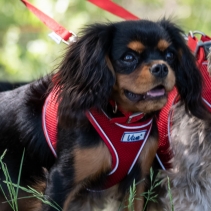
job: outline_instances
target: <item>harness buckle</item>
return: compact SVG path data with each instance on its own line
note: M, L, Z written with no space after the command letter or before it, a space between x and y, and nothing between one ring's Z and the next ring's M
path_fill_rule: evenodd
M204 42L200 40L197 44L196 49L194 53L195 57L196 56L200 47L203 47L204 51L206 55L206 58L209 53L209 49L211 48L211 41L208 41Z
M204 47L203 48L206 56L206 58L209 52L210 47L211 49L211 41L205 41L199 40L197 44L196 48L194 52L194 56L196 56L200 47ZM207 35L200 31L189 31L189 34L187 34L193 38L195 35L196 34L200 34L201 36L205 36Z
M143 118L144 117L144 113L140 112L136 113L135 113L129 116L127 122L128 123L134 122L139 120Z

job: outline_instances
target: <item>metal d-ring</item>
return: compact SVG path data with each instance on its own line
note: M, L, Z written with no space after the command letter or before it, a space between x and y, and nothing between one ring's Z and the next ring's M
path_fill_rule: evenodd
M115 104L113 108L113 113L116 113L118 108L116 101L113 103Z
M188 35L189 35L193 38L195 34L199 34L205 36L205 33L204 33L200 31L196 31L198 30L194 31L189 31Z

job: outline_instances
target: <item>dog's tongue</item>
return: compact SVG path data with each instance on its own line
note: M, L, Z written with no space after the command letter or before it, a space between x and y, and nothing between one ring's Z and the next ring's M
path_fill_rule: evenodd
M146 93L147 96L150 97L156 97L163 96L165 93L165 89L163 88L155 88L151 90Z

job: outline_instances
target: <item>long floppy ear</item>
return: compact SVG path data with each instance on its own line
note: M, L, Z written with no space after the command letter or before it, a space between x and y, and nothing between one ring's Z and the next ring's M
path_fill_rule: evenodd
M182 30L174 24L167 20L164 19L159 22L161 26L165 29L169 35L172 43L179 53L178 64L175 68L176 80L176 84L180 97L181 101L185 106L186 112L190 113L195 116L201 119L207 119L207 113L201 97L202 89L202 77L200 71L197 67L195 58L186 44L186 42L182 34L184 34Z
M55 76L54 80L59 88L58 98L60 102L58 112L59 124L64 127L72 124L76 125L77 121L83 119L86 111L92 107L101 108L108 102L115 79L114 72L109 61L109 54L111 47L114 28L111 24L97 24L89 26L83 30L83 34L79 40L71 45L60 65L58 73Z

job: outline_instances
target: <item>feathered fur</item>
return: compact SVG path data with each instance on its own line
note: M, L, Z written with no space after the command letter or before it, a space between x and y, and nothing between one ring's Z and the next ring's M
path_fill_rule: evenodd
M157 189L158 199L158 203L151 205L149 209L151 211L185 211L211 211L211 158L210 154L211 150L211 118L210 114L207 114L207 118L203 120L191 115L187 115L184 106L177 104L173 109L172 129L170 137L172 149L174 153L174 156L171 162L173 168L166 171L162 171L160 178L163 179L162 185ZM211 72L211 53L208 56L208 71ZM168 189L170 184L170 190ZM170 198L170 197L172 197L172 202Z
M43 192L65 210L74 211L92 211L95 207L102 208L107 198L113 198L118 201L126 201L128 194L127 190L134 180L138 181L146 179L155 156L158 144L157 139L157 127L155 122L149 138L144 147L138 160L130 174L116 186L99 194L88 190L93 185L104 185L107 175L111 170L111 156L109 151L98 134L85 116L85 112L92 108L103 109L107 112L110 106L109 99L115 101L122 110L133 113L140 112L145 113L145 118L150 117L156 118L159 111L166 103L168 94L176 84L181 98L181 102L185 108L185 113L189 113L201 119L206 119L206 114L200 97L201 93L201 76L195 64L194 58L186 45L179 28L168 20L154 22L143 20L139 21L127 21L118 23L100 24L95 24L86 28L77 42L72 44L67 51L56 73L14 90L0 93L0 155L7 148L7 152L4 161L8 167L12 181L16 184L21 156L25 148L25 154L20 185L25 186L31 186L36 189ZM56 87L59 105L58 112L58 127L57 158L54 157L46 142L42 127L42 108L48 94ZM30 200L24 199L24 203L19 202L19 211L37 210L50 211L56 210L50 206L42 204L37 200ZM137 194L141 195L146 189L146 182L137 184ZM143 209L144 198L135 201L135 211ZM0 210L10 211L8 204L0 204ZM1 182L3 188L7 193L7 186ZM5 179L3 173L0 172L1 181ZM1 193L0 201L5 201L4 197ZM24 196L25 192L21 192L19 196ZM111 111L111 117L115 116Z

